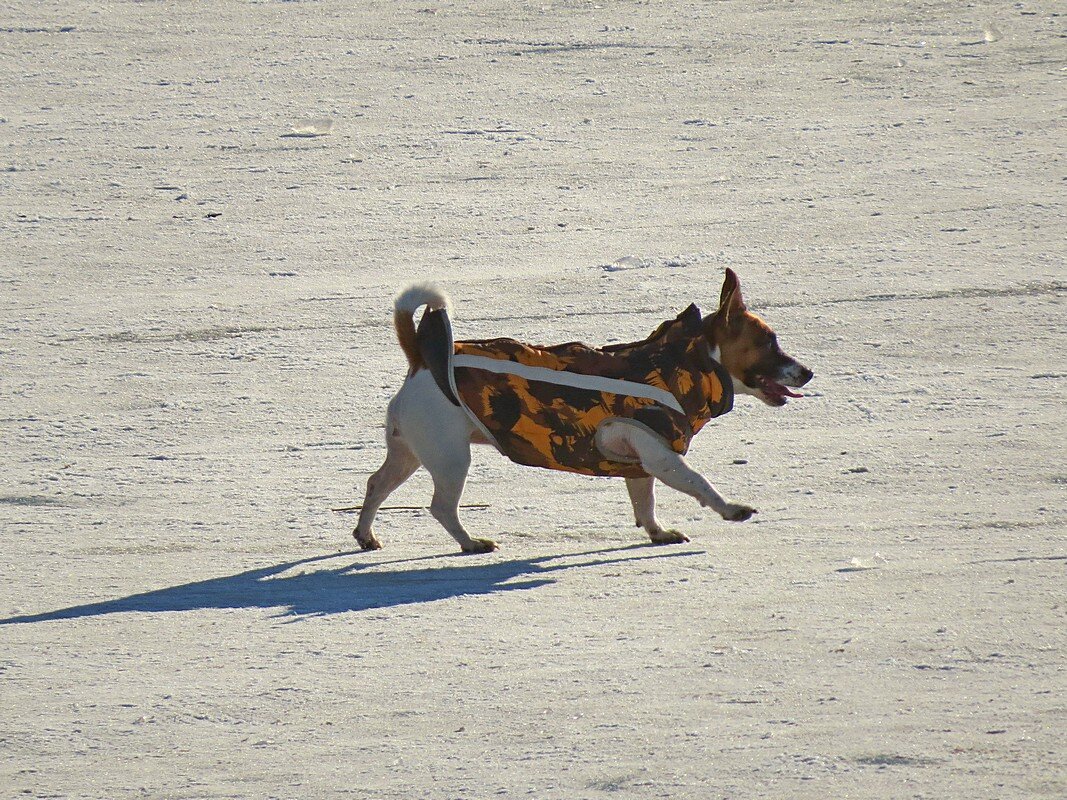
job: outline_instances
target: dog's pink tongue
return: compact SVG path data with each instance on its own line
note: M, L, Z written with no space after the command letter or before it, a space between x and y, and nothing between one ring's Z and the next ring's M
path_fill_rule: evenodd
M776 394L783 397L799 398L803 397L803 395L790 391L790 389L783 385L772 381L767 381L769 388Z

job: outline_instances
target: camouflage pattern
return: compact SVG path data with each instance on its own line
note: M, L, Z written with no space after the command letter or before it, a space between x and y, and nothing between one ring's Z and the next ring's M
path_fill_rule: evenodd
M455 366L454 381L463 404L495 440L500 450L516 463L597 476L647 477L640 465L613 460L599 450L593 438L600 423L609 418L635 420L662 436L677 453L686 454L692 438L710 419L730 411L733 401L732 383L725 369L711 358L702 331L700 310L692 305L675 319L662 323L652 335L640 342L596 348L577 342L538 348L507 338L455 342L454 353L511 361L526 365L637 382L667 390L677 399L685 414L650 399L555 384L469 367Z

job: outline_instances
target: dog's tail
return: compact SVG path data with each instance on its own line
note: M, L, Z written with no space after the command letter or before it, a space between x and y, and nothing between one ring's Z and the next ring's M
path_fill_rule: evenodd
M398 295L394 303L394 325L400 345L408 361L411 374L426 366L419 347L413 317L415 311L421 306L426 306L431 310L451 308L450 299L441 287L431 282L424 282L410 285Z

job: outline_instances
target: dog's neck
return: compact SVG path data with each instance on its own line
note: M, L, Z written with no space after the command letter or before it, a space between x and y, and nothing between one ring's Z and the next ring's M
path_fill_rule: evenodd
M701 321L701 328L704 335L707 339L710 345L714 347L716 344L716 329L719 318L720 311L718 310L704 317Z
M706 316L702 321L701 330L708 348L708 352L714 360L719 361L721 352L716 335L716 324L718 320L718 311Z

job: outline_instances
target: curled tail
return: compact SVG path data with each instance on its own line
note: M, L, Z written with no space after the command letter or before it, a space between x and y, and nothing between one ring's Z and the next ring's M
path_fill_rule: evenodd
M426 366L417 339L416 330L413 320L414 312L421 306L427 306L430 310L449 309L451 304L447 294L437 284L426 282L410 285L398 295L394 303L394 325L400 345L409 363L409 375Z

